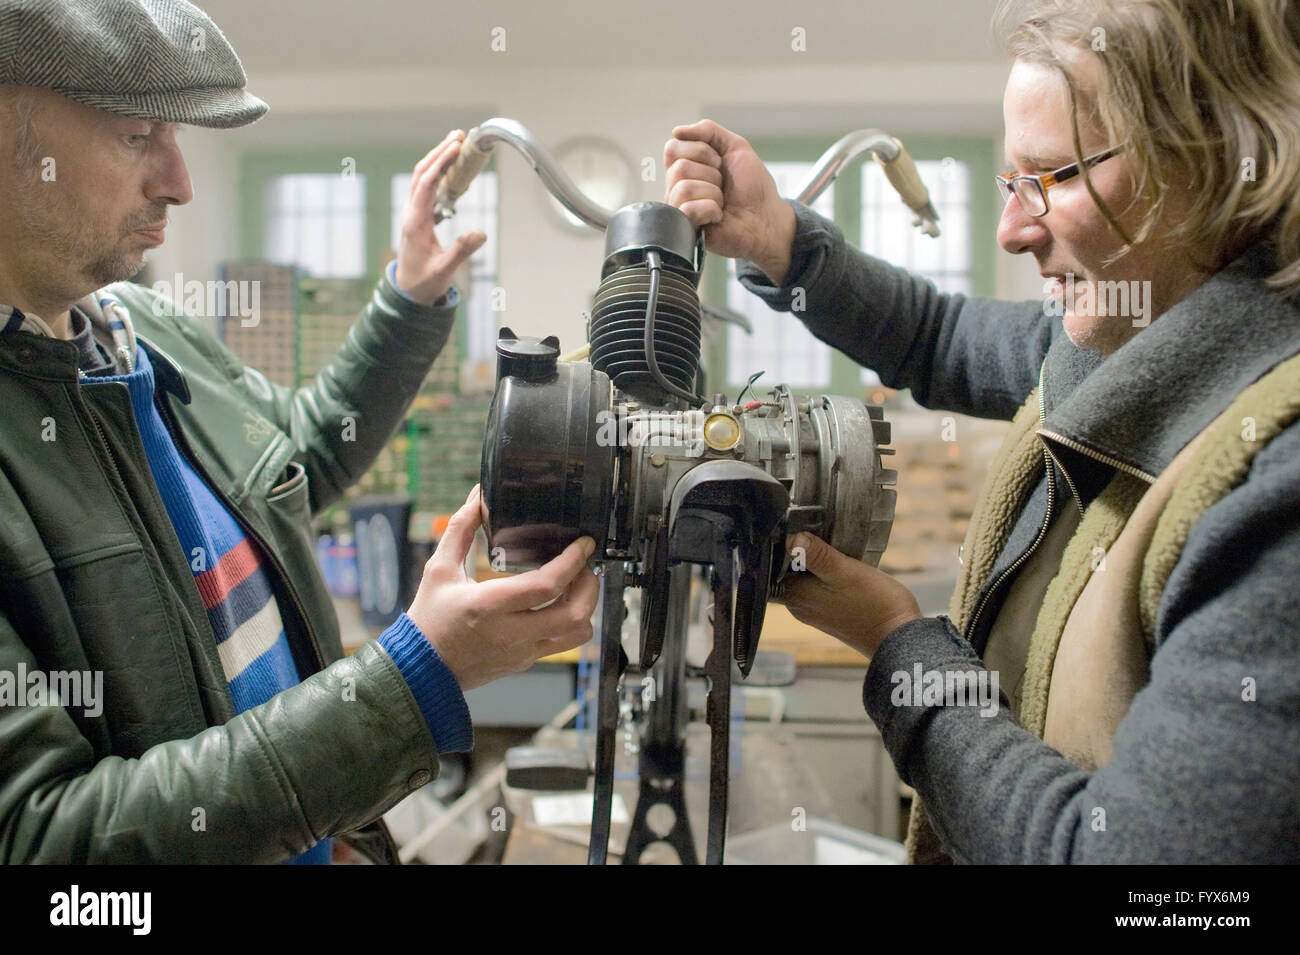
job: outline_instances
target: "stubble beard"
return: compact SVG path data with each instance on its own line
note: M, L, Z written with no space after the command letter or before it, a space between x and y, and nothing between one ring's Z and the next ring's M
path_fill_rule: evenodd
M144 249L129 248L135 229L165 218L165 209L130 219L126 228L105 228L87 219L82 211L59 190L57 182L45 182L34 174L18 188L19 232L32 256L33 273L51 299L78 298L106 285L133 277L142 269L146 257Z
M1096 352L1108 357L1134 337L1139 330L1129 317L1108 315L1102 312L1096 290L1096 280L1087 280L1088 311L1079 311L1080 297L1077 293L1073 301L1067 296L1063 318L1064 329L1069 339L1077 348ZM1080 286L1084 280L1077 280Z

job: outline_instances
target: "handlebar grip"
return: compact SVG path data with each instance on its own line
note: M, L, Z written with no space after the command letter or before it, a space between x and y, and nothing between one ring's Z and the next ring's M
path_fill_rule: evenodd
M921 179L912 159L901 142L895 137L894 141L898 148L898 154L892 161L886 161L876 157L891 184L907 206L915 211L920 211L931 203L928 191Z
M460 152L454 164L439 186L435 208L450 208L455 202L468 188L474 179L482 170L492 155L492 148L482 149L474 141L475 127L461 144Z

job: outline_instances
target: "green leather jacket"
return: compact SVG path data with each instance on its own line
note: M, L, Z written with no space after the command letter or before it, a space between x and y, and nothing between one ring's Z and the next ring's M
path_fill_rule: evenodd
M340 836L384 862L397 859L379 815L437 774L438 753L416 702L391 658L373 641L344 659L334 610L315 561L309 519L359 477L391 435L451 330L456 304L424 308L411 303L383 279L336 357L311 386L291 392L244 365L193 317L157 317L153 291L124 283L111 288L126 306L157 373L160 409L180 447L264 549L299 671L314 675L257 708L236 715L203 604L149 471L124 385L79 386L75 346L25 333L0 334L0 672L98 671L103 673L102 713L87 717L84 707L0 705L0 859L6 862L276 862L300 853L325 836Z

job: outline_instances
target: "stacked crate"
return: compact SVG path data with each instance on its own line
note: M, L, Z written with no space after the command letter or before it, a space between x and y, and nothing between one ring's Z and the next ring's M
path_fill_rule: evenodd
M300 315L298 334L298 354L297 378L300 384L309 384L316 374L329 363L340 348L349 330L370 297L374 284L364 279L321 279L304 277L299 283L298 292Z
M240 282L257 283L259 307L255 322L252 316L246 319L237 314L216 316L218 333L246 364L259 370L272 382L289 387L297 386L296 330L297 278L294 268L253 261L225 263L220 272L222 282Z
M302 386L310 385L316 376L333 358L343 344L349 331L373 293L374 283L367 279L329 279L303 278L299 284L298 379ZM411 493L409 472L407 464L408 444L406 429L402 426L379 453L371 467L347 493L348 499L371 495L390 495ZM359 420L355 423L358 429L366 427L366 422Z
M892 446L897 453L885 463L899 472L895 518L889 545L881 560L881 569L893 574L931 572L955 575L962 546L974 506L992 460L1008 427L1007 423L927 410L908 399L885 412L892 425Z
M410 494L416 515L411 524L413 537L426 537L434 515L454 513L478 479L483 437L491 393L480 388L462 389L457 337L464 320L462 315L430 370L403 423L381 451L370 469L348 492L344 501L319 518L322 526L345 525L348 503L360 496ZM288 387L309 386L318 372L332 360L373 292L374 284L370 279L317 279L295 274L294 269L251 262L226 265L222 275L234 280L261 280L262 319L256 326L244 328L235 316L222 325L225 341L247 363Z
M415 470L419 475L419 509L437 514L452 513L462 505L470 488L479 481L483 438L490 397L426 391L418 397L413 411Z
M371 297L375 285L368 279L329 279L303 278L299 286L299 317L298 376L300 385L309 386L316 376L334 357L344 342L350 329ZM363 496L405 494L412 493L407 460L409 445L406 426L402 424L378 454L370 469L347 491L346 499L352 500ZM357 420L356 428L366 428L366 422Z

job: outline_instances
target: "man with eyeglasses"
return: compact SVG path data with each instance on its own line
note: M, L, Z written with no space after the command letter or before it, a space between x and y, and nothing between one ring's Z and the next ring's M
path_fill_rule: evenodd
M1044 301L1013 303L939 292L931 283L849 247L835 224L780 196L746 140L709 120L677 128L665 148L669 200L705 230L710 251L742 260L741 283L778 311L806 302L798 316L812 332L930 407L1013 422L971 520L949 615L927 619L902 584L802 533L788 543L805 548L808 572L786 591L791 612L870 657L863 700L903 778L917 790L907 844L917 862L1300 862L1300 606L1300 306L1300 119L1290 92L1300 83L1300 13L1277 0L1003 1L995 26L1014 61L1004 95L1005 149L1014 171L996 178L1004 203L997 235L1006 252L1033 255L1047 284ZM946 677L997 672L1005 698L995 716L954 696L921 701L895 691L915 671Z
M1113 147L1085 158L1078 162L1072 162L1045 174L1031 174L1011 173L994 176L1005 202L1015 195L1026 214L1039 218L1046 214L1050 207L1047 191L1052 187L1075 177L1082 171L1119 154L1121 147Z

